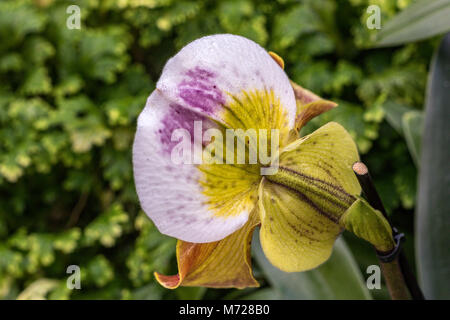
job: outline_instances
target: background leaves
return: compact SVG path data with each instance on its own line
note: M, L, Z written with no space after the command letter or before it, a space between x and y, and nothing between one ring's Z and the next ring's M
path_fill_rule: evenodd
M302 130L306 133L333 119L345 126L356 140L364 161L368 164L384 202L395 224L408 235L406 247L411 262L413 256L412 237L417 171L404 137L415 142L415 133L403 130L403 114L422 110L428 65L437 41L414 43L395 48L370 49L377 32L366 28L367 7L374 3L381 7L382 24L412 2L408 0L389 1L373 0L243 0L198 1L180 0L61 1L47 0L6 0L0 2L0 172L0 298L13 299L36 283L52 283L43 294L46 298L101 299L221 298L225 299L273 297L277 289L259 258L255 262L255 274L262 285L261 289L234 290L205 290L186 288L168 291L156 284L151 273L156 270L167 274L176 272L174 240L160 234L140 210L134 188L131 161L131 151L136 119L168 58L190 41L207 34L228 32L243 35L280 54L286 62L286 71L294 81L324 97L339 102L340 107L319 117ZM377 263L372 249L349 235L344 235L364 277L368 265ZM81 266L82 290L65 291L66 267L73 264ZM68 30L66 8L74 3L81 8L81 30ZM347 297L345 292L329 291L326 296ZM371 291L375 298L387 298L385 291ZM417 127L406 121L406 126L412 131Z
M450 111L448 104L450 97L449 89L450 81L450 34L446 34L433 60L429 85L427 91L427 100L425 112L425 128L422 145L421 167L419 180L420 184L416 221L417 241L417 261L419 266L421 283L426 297L430 299L450 299L450 288L447 280L450 275L449 265L450 261L450 253L447 245L450 239L449 228L450 199L448 195L450 188L450 174L448 170L449 148L450 139L447 121L450 117Z
M424 39L450 31L450 19L448 18L450 14L450 0L436 0L432 1L426 0L422 0L415 3L388 22L378 36L377 46L386 46L402 44Z
M371 299L371 296L367 288L357 264L343 239L339 237L334 246L332 255L329 260L317 268L311 271L296 273L288 273L278 270L276 267L272 266L265 256L259 243L259 238L258 233L255 233L253 244L255 257L272 287L271 291L265 291L273 295L270 299L283 299L287 300L300 299L332 300L345 299L358 300Z

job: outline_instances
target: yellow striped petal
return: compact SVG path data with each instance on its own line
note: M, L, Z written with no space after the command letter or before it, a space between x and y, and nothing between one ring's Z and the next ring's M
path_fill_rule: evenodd
M285 271L305 271L316 267L327 260L331 253L333 243L343 228L340 224L340 218L355 200L355 195L360 194L360 186L352 170L352 164L358 160L358 155L356 147L350 136L343 127L336 123L329 123L308 136L289 145L282 152L280 158L280 166L277 173L264 178L259 190L259 204L261 223L261 242L264 252L272 264Z
M312 133L290 144L283 149L280 158L280 167L285 167L293 171L307 174L324 181L331 185L338 185L347 193L351 195L359 195L362 190L352 169L352 165L359 160L359 156L356 145L348 132L339 124L335 122L329 122Z
M261 223L260 237L261 245L266 256L273 265L282 270L288 272L305 271L316 267L327 260L331 253L333 244L342 229L338 223L319 213L310 200L299 196L296 192L279 185L264 180L261 185L260 200Z

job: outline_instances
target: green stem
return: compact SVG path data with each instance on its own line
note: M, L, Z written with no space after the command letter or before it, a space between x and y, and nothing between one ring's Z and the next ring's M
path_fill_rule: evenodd
M385 263L380 261L382 271L385 278L386 284L391 297L394 300L410 300L411 298L410 294L405 281L401 268L397 258L392 261L387 263Z

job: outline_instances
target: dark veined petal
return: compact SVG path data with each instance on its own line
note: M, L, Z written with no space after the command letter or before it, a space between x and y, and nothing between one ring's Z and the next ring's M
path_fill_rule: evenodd
M264 178L259 191L259 203L261 223L260 237L263 250L272 264L285 271L305 271L316 267L327 260L330 255L335 240L342 230L339 219L354 201L361 190L358 182L352 170L352 164L359 159L356 147L350 136L343 127L336 123L329 123L307 136L287 146L280 155L279 169L276 174Z

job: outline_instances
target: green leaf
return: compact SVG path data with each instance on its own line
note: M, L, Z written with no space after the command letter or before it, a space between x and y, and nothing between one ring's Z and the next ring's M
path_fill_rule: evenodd
M318 30L319 20L310 6L302 3L293 7L290 11L276 15L273 32L277 41L274 46L278 49L284 49L294 44L295 42L301 35L310 33Z
M156 283L151 283L146 285L145 285L138 288L132 291L131 294L130 298L136 300L157 300L162 298L163 292L165 289L158 284Z
M161 234L144 213L140 212L139 216L135 219L135 228L139 231L139 235L137 239L133 250L129 255L126 261L126 265L129 271L129 278L135 286L146 284L153 278L153 272L156 270L163 272L169 272L170 261L174 258L174 249L176 245L176 239L166 236ZM162 288L159 283L157 287Z
M273 288L266 288L264 289L260 289L253 292L240 298L240 299L245 300L280 300L282 299L281 295L279 291Z
M102 287L104 286L114 279L114 271L113 267L109 261L102 255L97 255L91 260L89 262L86 267L86 274L82 275L85 278L81 278L89 283L94 283L98 287Z
M420 280L426 299L450 299L450 251L448 247L450 240L450 198L448 194L450 187L450 172L448 168L448 162L450 158L450 136L448 132L448 121L450 117L450 109L448 105L450 98L450 34L446 34L433 60L432 65L430 79L428 86L425 116L425 128L422 143L421 164L419 176L419 183L418 200L416 216L416 225L417 239L416 246Z
M201 300L206 292L206 288L204 287L180 287L175 290L175 293L180 300Z
M281 271L270 264L263 252L260 245L258 232L255 232L253 243L254 255L258 263L272 287L278 291L281 299L305 299L309 300L318 299L371 299L371 296L365 284L358 266L344 240L340 238L336 241L332 255L329 260L317 268L310 271L295 273L288 273Z
M26 77L24 84L21 90L22 90L24 94L36 95L39 94L47 94L51 91L52 87L51 80L46 69L42 67L30 70Z
M0 248L0 255L2 258L0 261L0 277L6 274L10 275L17 276L22 274L21 267L22 262L23 264L23 258L21 253L12 250L2 245Z
M406 112L411 111L411 108L405 105L397 103L391 100L389 100L384 103L383 103L382 107L385 113L386 119L391 126L399 133L402 134L403 132L402 126L402 122L403 116Z
M378 34L378 40L376 44L377 47L397 45L420 40L444 33L450 30L450 0L422 0L415 3L397 15L386 24Z
M407 209L411 209L414 207L416 196L416 188L417 174L417 170L415 166L411 164L411 165L404 164L404 165L398 167L392 178L392 175L389 183L393 183L398 197L400 198L402 206Z
M128 222L129 218L128 214L124 211L122 205L115 203L110 206L106 212L100 215L86 227L84 234L84 241L86 245L91 245L97 241L101 243L104 247L110 247L114 245L117 239L122 235L123 231L124 225Z
M338 103L338 107L324 113L318 117L311 120L302 130L301 134L305 135L313 131L313 129L317 128L331 121L334 121L340 124L347 129L350 134L357 144L360 153L364 153L368 152L372 145L372 141L377 137L377 123L364 122L364 109L357 105L349 102L337 99L333 99L334 102Z
M403 115L402 120L402 126L405 139L412 157L417 167L420 165L419 159L420 155L421 140L423 128L423 116L422 112L416 111L409 111Z
M41 278L35 281L30 284L25 290L21 292L17 298L17 300L44 300L47 298L47 294L58 287L60 283L58 280Z
M199 11L201 7L201 4L194 2L178 2L172 6L168 12L157 19L156 25L160 30L165 31L169 31L175 26L185 22L185 21L194 17Z
M53 241L54 248L59 250L67 254L72 252L76 249L77 243L79 239L81 236L81 232L78 228L74 228L63 232L58 235L56 235Z

